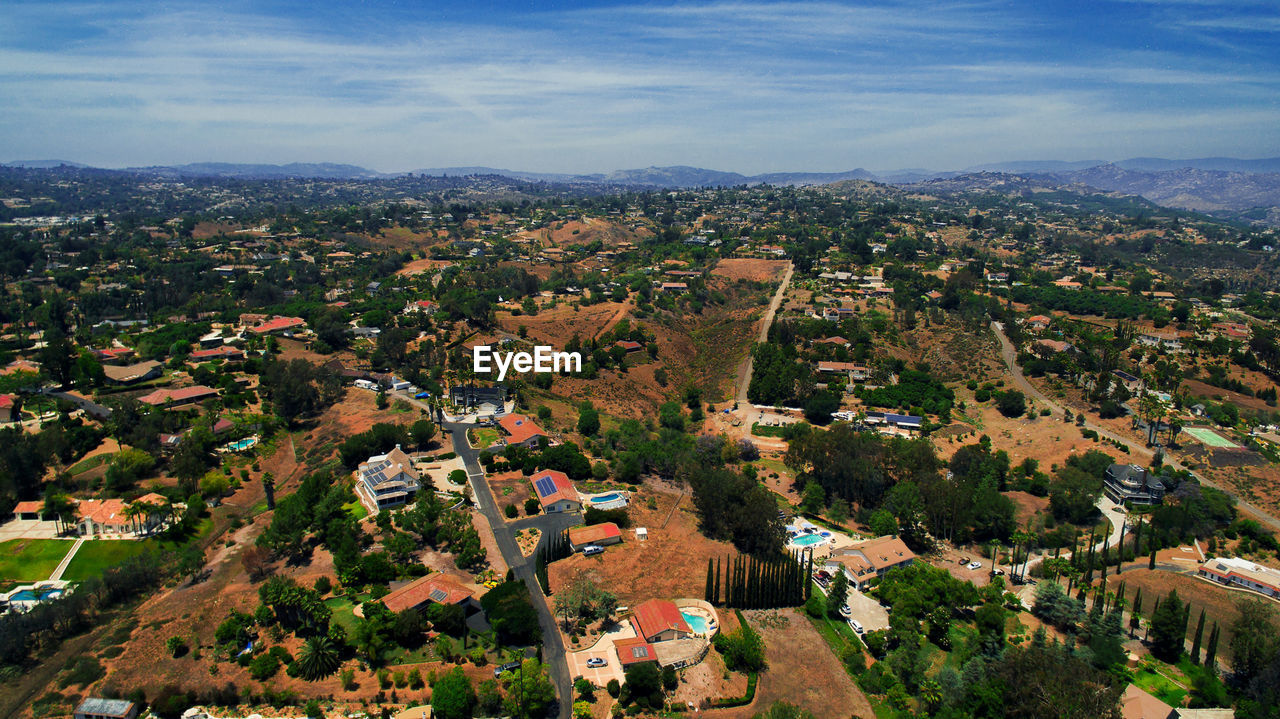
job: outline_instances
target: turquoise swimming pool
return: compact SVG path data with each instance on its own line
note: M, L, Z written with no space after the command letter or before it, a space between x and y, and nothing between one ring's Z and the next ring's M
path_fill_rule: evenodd
M623 498L623 496L615 492L595 496L591 498L591 501L595 503L604 503L616 501Z
M826 540L826 538L817 534L806 534L792 539L791 543L798 546L811 546L822 542Z
M228 444L227 448L232 451L241 451L253 447L259 440L255 437L245 438Z
M681 613L686 622L694 633L705 635L708 631L707 619L701 615L682 611Z
M10 596L9 601L14 602L29 602L42 601L60 596L64 593L59 589L25 589L17 592Z

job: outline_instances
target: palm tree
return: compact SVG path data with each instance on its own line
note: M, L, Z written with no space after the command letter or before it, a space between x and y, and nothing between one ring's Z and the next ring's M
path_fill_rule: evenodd
M297 666L298 672L301 677L310 681L315 681L334 673L342 663L336 646L327 636L315 636L308 639L304 645L297 660Z

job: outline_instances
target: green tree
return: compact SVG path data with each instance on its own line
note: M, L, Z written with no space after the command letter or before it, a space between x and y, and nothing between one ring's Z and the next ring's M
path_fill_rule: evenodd
M817 481L806 483L803 491L800 506L801 511L806 514L814 515L818 515L825 509L826 503L826 494L822 487Z
M875 511L872 515L868 523L873 536L879 537L889 535L896 535L898 530L898 525L897 520L889 510L882 508Z
M432 690L431 701L432 715L441 719L471 719L477 699L470 681L460 667L455 667L438 679Z
M1175 589L1168 596L1154 611L1150 620L1150 632L1153 654L1162 660L1171 663L1176 663L1183 653L1186 625L1186 616L1183 604L1180 600Z
M507 686L505 709L513 719L540 719L546 715L549 708L555 700L555 687L550 678L544 665L536 659L525 659L518 671L505 673L502 677Z
M837 571L834 578L831 583L827 598L827 614L832 617L839 617L841 608L844 606L848 598L848 581L843 571Z
M341 662L338 650L333 641L326 636L313 636L308 639L302 648L296 663L299 676L310 681L315 681L333 674L338 668Z

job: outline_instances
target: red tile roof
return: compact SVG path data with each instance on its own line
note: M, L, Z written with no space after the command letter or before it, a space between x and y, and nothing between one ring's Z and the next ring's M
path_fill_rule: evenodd
M43 505L43 501L23 501L17 503L14 507L13 511L15 514L32 513L41 512Z
M615 640L613 644L620 664L625 667L634 664L652 661L656 661L656 656L651 645L640 637Z
M508 433L507 441L511 444L520 444L535 436L545 436L546 434L539 426L526 416L518 414L510 414L503 417L499 420L500 426Z
M190 359L198 360L202 359L237 358L244 358L244 353L241 349L224 347L194 351L189 355Z
M628 351L639 351L643 346L639 342L623 340L618 340L613 344Z
M15 400L14 396L7 394L0 394L0 408L11 408L15 406Z
M594 543L612 538L621 538L621 531L615 523L604 523L600 524L569 528L568 537L571 544L577 546Z
M565 473L554 470L543 470L533 475L529 480L535 485L535 493L544 507L548 506L560 501L567 500L578 502L580 498L573 484ZM550 478L554 485L554 492L544 496L536 491L538 481L545 478Z
M691 629L675 604L668 600L650 599L633 608L633 620L639 633L646 641L650 641L663 632L671 630L685 634L692 634Z
M263 334L297 327L305 325L305 320L298 317L285 317L277 316L259 325L249 329L249 331L258 334Z
M442 573L434 573L418 579L387 594L381 600L390 611L397 613L432 602L444 604L457 604L473 597L474 593L468 589L456 578L451 575Z

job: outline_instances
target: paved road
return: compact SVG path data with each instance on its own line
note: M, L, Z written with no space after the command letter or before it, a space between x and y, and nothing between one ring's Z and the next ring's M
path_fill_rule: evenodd
M529 590L538 616L543 638L542 645L543 659L557 688L559 719L571 719L573 689L563 642L551 613L542 599L542 590L535 576L533 559L523 557L514 538L514 529L536 527L543 531L542 538L581 522L578 514L543 515L525 520L515 525L507 525L488 485L478 459L480 451L469 447L465 433L472 424L445 422L442 426L461 440L452 444L459 457L463 459L476 503L489 522L500 550L506 563Z
M786 271L761 321L759 334L757 338L757 342L765 342L768 338L768 333L777 312L780 307L793 276L794 265L788 262ZM737 380L738 390L736 399L745 424L749 430L753 410L747 398L747 392L753 369L753 354L749 351L746 358L740 367Z
M992 322L991 326L1001 346L1001 355L1017 386L1025 393L1061 414L1066 411L1062 406L1042 393L1025 378L1020 367L1016 364L1016 352L999 322ZM1280 530L1280 520L1243 500L1234 493L1219 484L1191 472L1203 485L1220 490L1232 497L1239 508L1253 515L1261 522L1268 525L1274 530ZM1117 434L1086 419L1084 427L1096 431L1100 436L1122 443L1129 448L1131 454L1137 454L1148 458L1153 456L1153 450L1138 442ZM1176 470L1186 470L1167 450L1162 462Z

